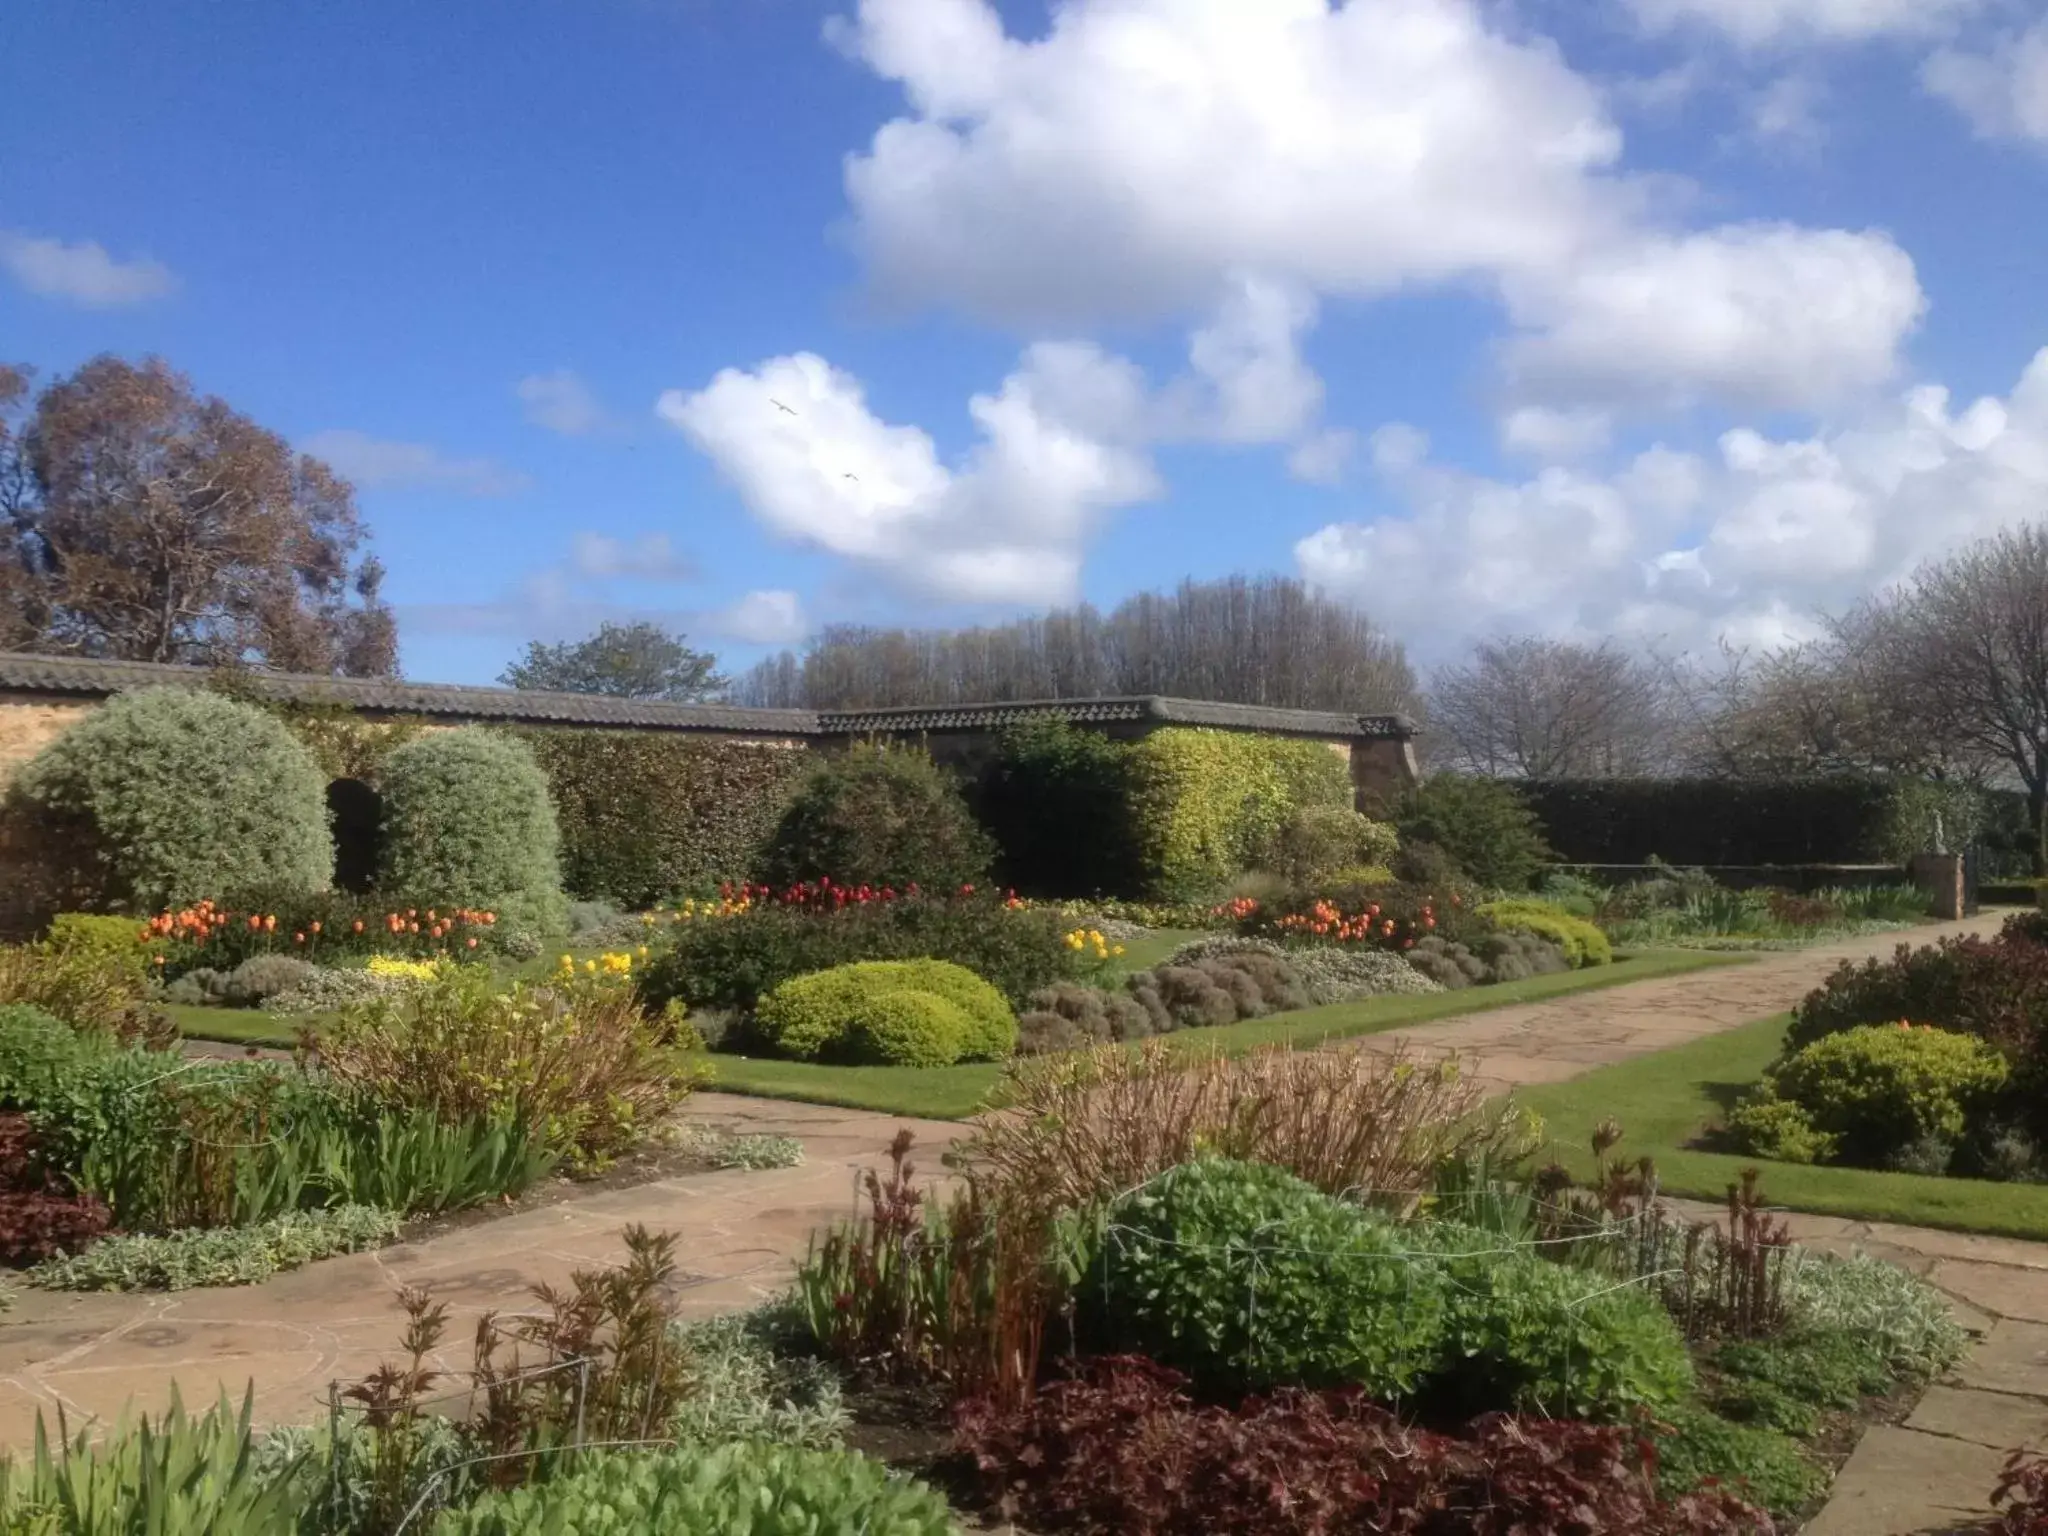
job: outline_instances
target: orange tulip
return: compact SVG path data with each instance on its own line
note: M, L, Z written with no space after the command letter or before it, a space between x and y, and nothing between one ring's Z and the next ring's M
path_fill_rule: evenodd
M312 933L317 934L321 931L322 925L319 920L315 920L310 923L309 928Z

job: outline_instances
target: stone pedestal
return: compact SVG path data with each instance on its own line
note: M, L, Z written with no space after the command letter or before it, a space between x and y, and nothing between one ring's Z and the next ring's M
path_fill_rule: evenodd
M1957 854L1921 853L1911 859L1909 869L1915 884L1929 896L1929 913L1939 919L1953 921L1965 916L1964 856Z

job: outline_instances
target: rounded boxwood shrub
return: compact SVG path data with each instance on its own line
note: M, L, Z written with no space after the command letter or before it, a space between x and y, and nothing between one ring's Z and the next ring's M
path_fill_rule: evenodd
M390 894L451 905L498 909L501 920L551 931L566 923L566 902L560 893L559 832L546 781L530 749L517 740L476 726L419 735L394 749L384 763L380 786L384 804L383 866L378 884Z
M1933 1145L1954 1146L1979 1110L2005 1085L2010 1071L2002 1055L1975 1037L1926 1025L1894 1024L1856 1027L1812 1042L1769 1069L1756 1095L1730 1115L1730 1131L1751 1153L1795 1160L1839 1160L1853 1165L1883 1167L1910 1149ZM1812 1158L1791 1158L1808 1128Z
M712 1448L690 1447L646 1455L611 1453L588 1454L559 1476L527 1487L490 1491L464 1508L444 1512L433 1528L437 1536L550 1536L554 1533L718 1532L722 1536L791 1536L798 1532L865 1532L877 1536L950 1536L956 1527L947 1501L936 1492L855 1452L800 1449L761 1442L740 1441Z
M825 878L846 887L953 890L987 881L994 850L990 837L974 819L955 781L921 748L858 743L842 754L826 755L808 771L762 854L761 877L772 885L789 886Z
M861 961L797 977L782 984L761 1000L755 1023L762 1037L782 1054L800 1059L829 1059L859 1063L934 1066L963 1060L997 1060L1014 1053L1017 1037L1015 1016L1001 994L972 972L941 960Z
M39 854L81 866L81 881L105 903L155 909L257 885L305 893L326 888L334 868L323 777L309 752L278 719L253 705L207 691L156 688L118 696L71 728L20 770L11 796L40 822Z
M1500 928L1535 933L1560 945L1572 969L1611 964L1614 958L1610 940L1596 924L1544 901L1511 899L1482 904L1475 910Z

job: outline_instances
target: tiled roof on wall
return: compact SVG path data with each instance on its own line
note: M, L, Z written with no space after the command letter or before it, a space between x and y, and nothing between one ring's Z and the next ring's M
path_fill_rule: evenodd
M1154 722L1345 739L1404 739L1416 733L1414 724L1400 715L1369 716L1145 696L826 712L612 698L607 696L254 671L242 674L251 690L276 702L336 706L379 714L427 716L477 721L733 733L762 736L835 736L988 730L1034 718L1055 717L1077 723ZM0 691L92 697L149 687L203 685L213 674L200 667L17 653L0 653Z

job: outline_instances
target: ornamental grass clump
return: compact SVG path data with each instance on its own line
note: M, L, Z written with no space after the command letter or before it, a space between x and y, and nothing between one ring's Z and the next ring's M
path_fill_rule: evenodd
M644 1014L630 986L605 978L515 985L502 994L481 969L449 967L394 994L352 1008L310 1042L323 1069L338 1086L392 1109L430 1111L444 1123L509 1120L531 1127L543 1144L578 1167L601 1166L634 1144L685 1099L704 1074L696 1054L668 1043L665 1024Z
M947 1161L973 1178L993 1205L1045 1229L1056 1211L1089 1208L1202 1154L1273 1164L1330 1194L1345 1194L1396 1212L1413 1208L1444 1162L1486 1156L1510 1162L1532 1150L1533 1129L1523 1112L1489 1094L1452 1059L1422 1060L1406 1054L1269 1049L1238 1057L1175 1050L1164 1040L1150 1040L1135 1051L1113 1046L1016 1061L991 1096L997 1110L955 1143Z

